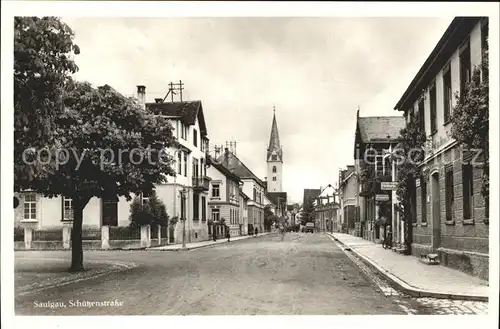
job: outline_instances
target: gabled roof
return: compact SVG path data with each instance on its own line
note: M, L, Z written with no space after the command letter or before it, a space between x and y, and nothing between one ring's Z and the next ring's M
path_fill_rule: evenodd
M238 157L231 152L227 151L227 162L225 158L226 154L224 153L220 156L216 160L228 169L234 174L238 176L241 179L252 179L256 181L261 187L265 188L264 182L255 175Z
M242 182L241 179L230 170L219 163L211 159L209 160L211 165L228 178L238 183Z
M306 202L306 200L310 199L314 200L321 192L321 190L319 189L304 189L303 198L303 204L307 203Z
M400 130L404 128L406 124L404 116L375 116L373 117L358 117L357 127L359 130L359 136L363 143L371 143L382 142L387 143L389 139L394 142L399 136Z
M156 114L160 114L171 117L178 118L186 125L194 125L197 118L198 120L200 129L200 133L202 137L207 137L207 130L201 101L197 100L197 101L170 102L150 103L146 103L146 108Z

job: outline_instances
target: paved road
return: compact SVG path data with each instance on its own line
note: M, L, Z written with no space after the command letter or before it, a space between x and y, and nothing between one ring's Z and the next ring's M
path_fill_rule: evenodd
M16 314L21 315L193 315L281 315L304 314L313 315L434 313L414 300L402 301L402 297L384 294L380 286L325 235L290 233L282 243L279 236L273 235L184 252L160 251L130 251L86 252L84 256L90 269L88 279L59 286L47 286L43 291L27 284L28 269L38 266L36 262L53 263L69 262L69 252L16 252ZM113 264L115 271L104 275L98 270L107 264ZM96 301L116 304L87 307L83 304Z

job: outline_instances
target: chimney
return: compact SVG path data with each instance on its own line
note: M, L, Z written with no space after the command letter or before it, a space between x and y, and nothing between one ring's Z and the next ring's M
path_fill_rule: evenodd
M144 107L145 105L145 101L146 95L145 90L147 88L143 85L138 85L137 88L137 95L139 104Z
M225 148L224 159L225 165L228 166L229 164L229 150L227 147Z
M163 98L155 98L155 103L159 104L157 103L163 103Z

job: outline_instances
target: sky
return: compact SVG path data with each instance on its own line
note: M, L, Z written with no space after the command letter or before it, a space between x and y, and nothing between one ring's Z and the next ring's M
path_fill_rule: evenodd
M183 80L185 89L183 95L183 100L202 100L210 145L223 144L227 141L237 141L236 154L262 180L266 175L266 150L270 134L273 111L275 105L280 140L284 150L283 188L288 194L290 203L301 202L304 188L318 188L337 183L339 169L353 163L353 154L356 112L359 107L361 116L401 115L393 108L450 23L451 17L435 18L285 18L81 18L69 17L62 19L75 31L75 41L82 51L75 59L80 69L75 78L88 81L97 86L108 84L126 96L136 95L136 85L146 85L146 102L165 96L168 91L168 83Z

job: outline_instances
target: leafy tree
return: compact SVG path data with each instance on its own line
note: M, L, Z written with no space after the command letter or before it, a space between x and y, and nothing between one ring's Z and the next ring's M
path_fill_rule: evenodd
M270 231L273 224L277 219L276 215L273 213L272 209L272 205L266 205L264 208L264 228L268 231Z
M482 64L474 68L471 81L465 86L464 97L460 97L460 94L456 93L457 104L454 108L451 116L452 122L451 134L454 139L471 149L482 149L483 161L482 187L481 194L489 201L489 68L488 51L486 50L483 54Z
M80 52L78 46L73 43L74 34L70 28L57 17L14 17L14 23L14 176L15 189L19 190L21 186L29 185L29 181L34 176L44 175L45 164L39 162L30 164L23 160L23 152L44 147L51 148L55 141L55 119L64 112L63 99L64 88L68 83L72 74L79 70L71 56Z
M425 132L420 129L418 121L413 118L400 132L397 156L397 160L398 186L396 193L401 203L400 211L404 225L406 252L411 254L412 232L412 217L417 214L413 214L412 197L415 192L415 179L420 176L420 169L419 165L424 158L424 147L427 140Z
M89 83L73 82L65 88L64 110L55 121L57 141L57 166L43 176L34 178L21 188L30 188L48 197L53 197L62 195L73 200L74 214L72 237L72 256L71 271L83 271L82 228L83 210L92 196L101 198L122 196L131 201L131 194L151 193L155 185L164 182L168 175L175 175L175 171L171 168L172 158L162 150L173 145L172 128L167 119L144 110L133 101L123 96L107 85L94 89Z
M315 222L314 215L315 207L314 209L313 199L311 198L307 198L303 206L301 217L301 224L304 225L308 222Z
M156 225L167 226L169 218L167 213L165 204L157 196L154 191L150 196L147 202L143 204L143 201L140 195L134 197L133 201L130 208L130 216L131 226Z

